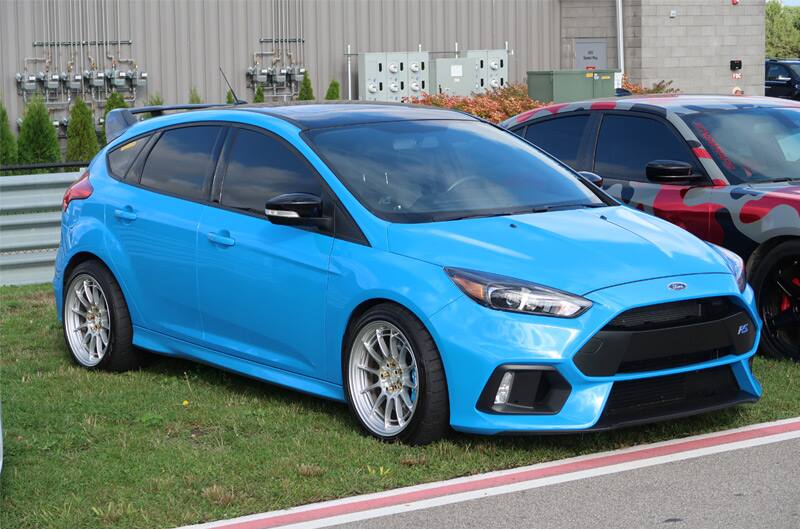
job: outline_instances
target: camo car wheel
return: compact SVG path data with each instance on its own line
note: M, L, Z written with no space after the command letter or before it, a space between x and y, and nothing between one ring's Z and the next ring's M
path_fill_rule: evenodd
M764 323L759 352L769 357L790 359L800 362L800 241L788 241L777 246L763 257L753 264L754 273L751 282L756 294L759 311Z

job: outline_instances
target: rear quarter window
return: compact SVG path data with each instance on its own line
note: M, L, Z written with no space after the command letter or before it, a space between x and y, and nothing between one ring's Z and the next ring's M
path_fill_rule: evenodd
M126 178L127 174L137 157L139 155L150 138L150 134L127 142L109 152L107 157L108 163L108 168L111 175L116 178L122 180Z

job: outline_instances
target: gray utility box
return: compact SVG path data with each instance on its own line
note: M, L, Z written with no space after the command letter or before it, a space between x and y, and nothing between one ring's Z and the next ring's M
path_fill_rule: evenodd
M554 102L559 103L614 96L614 70L559 70L557 71L527 71L528 94L532 99L543 102Z
M484 92L489 90L503 88L508 82L508 50L504 49L497 49L493 50L468 50L465 57L478 59L478 77L475 92Z
M401 102L409 97L417 97L428 90L430 65L428 52L371 52L359 54L358 58L359 92L359 99L364 100Z
M476 86L478 83L478 69L479 59L472 57L465 57L461 58L441 58L435 59L432 77L435 83L430 93L440 93L448 95L464 96L468 96L476 91Z

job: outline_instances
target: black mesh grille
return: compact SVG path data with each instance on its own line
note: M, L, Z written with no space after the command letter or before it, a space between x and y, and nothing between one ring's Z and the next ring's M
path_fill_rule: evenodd
M598 424L598 429L611 424L637 421L640 417L664 417L672 415L685 415L695 411L722 407L726 404L734 403L742 399L741 391L730 367L726 366L666 376L628 381L615 382L610 393L604 412Z
M642 307L627 311L619 315L607 325L606 330L648 330L709 321L730 315L740 309L727 297L716 297L667 303Z

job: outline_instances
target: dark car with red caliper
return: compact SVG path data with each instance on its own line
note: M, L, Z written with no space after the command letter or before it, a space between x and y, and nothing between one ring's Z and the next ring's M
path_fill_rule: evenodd
M576 170L598 174L606 191L630 206L666 219L704 239L738 253L748 264L748 278L758 297L759 310L765 323L760 350L767 355L800 360L800 103L773 98L720 96L661 95L629 97L550 105L517 115L502 124Z

